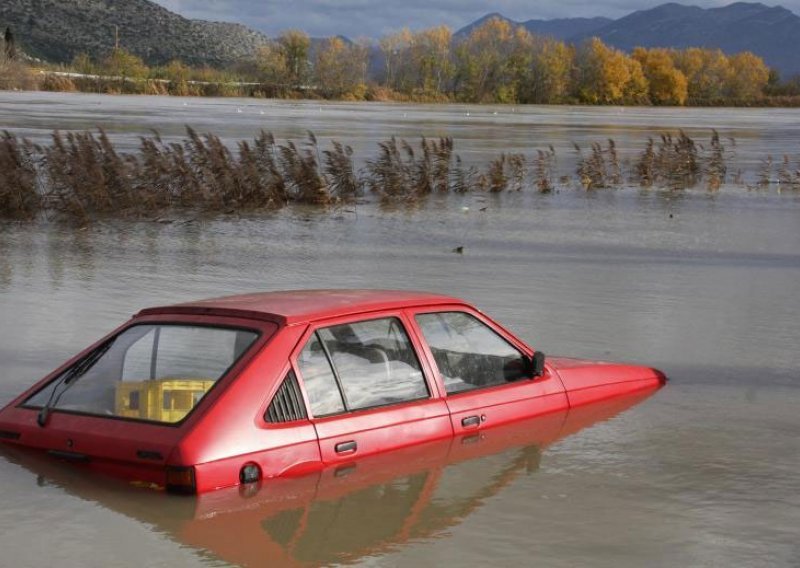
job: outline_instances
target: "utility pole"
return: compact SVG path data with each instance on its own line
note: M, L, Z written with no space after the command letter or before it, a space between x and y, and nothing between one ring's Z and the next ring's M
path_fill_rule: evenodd
M115 52L119 50L119 26L115 24L114 26L115 30L115 46L114 48Z

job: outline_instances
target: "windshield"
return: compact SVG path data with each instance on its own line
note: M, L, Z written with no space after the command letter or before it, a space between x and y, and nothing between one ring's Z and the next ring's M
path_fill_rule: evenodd
M212 387L253 343L258 336L255 331L192 325L154 324L132 326L73 365L27 400L26 405L105 416L173 423L182 421Z

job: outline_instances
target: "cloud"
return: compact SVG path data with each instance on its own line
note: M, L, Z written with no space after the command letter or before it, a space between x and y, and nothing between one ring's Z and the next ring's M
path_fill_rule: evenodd
M661 4L664 0L600 0L590 4L582 0L539 0L534 3L527 0L384 0L379 2L367 0L154 0L159 4L186 17L201 19L239 22L274 36L287 29L301 29L314 36L344 35L351 38L366 37L376 38L406 26L416 29L445 24L455 30L490 12L497 12L516 20L601 16L617 18L636 10L645 9ZM722 6L731 2L723 0L698 0L690 3L704 7ZM791 0L782 4L796 13L800 8L800 0Z

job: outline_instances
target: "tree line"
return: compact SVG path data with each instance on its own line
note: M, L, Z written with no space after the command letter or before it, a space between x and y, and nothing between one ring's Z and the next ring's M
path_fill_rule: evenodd
M724 105L729 104L797 104L800 100L800 81L795 78L785 82L757 56L749 52L727 55L718 49L698 48L675 49L638 47L628 54L593 38L576 45L531 33L522 27L496 17L473 29L466 37L456 37L446 25L413 32L407 29L381 38L377 44L351 41L338 37L314 41L302 31L287 31L259 50L254 56L227 69L191 68L177 61L158 67L148 67L141 59L117 47L105 58L95 61L84 55L78 56L66 70L96 77L113 77L114 81L89 80L46 73L42 88L54 90L95 90L187 95L223 95L285 97L313 97L353 100L437 101L448 102L530 104Z

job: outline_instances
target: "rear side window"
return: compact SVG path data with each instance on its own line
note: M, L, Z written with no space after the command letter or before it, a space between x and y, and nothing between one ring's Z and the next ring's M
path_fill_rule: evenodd
M213 386L252 344L258 336L255 331L196 325L153 324L132 326L89 354L27 400L26 405L37 407L46 405L50 408L83 413L169 423L180 422L192 410Z
M384 318L329 327L318 330L309 340L298 361L313 412L317 416L352 410L356 410L426 398L429 394L420 365L410 341L398 318ZM316 364L309 364L312 359Z
M416 320L431 350L448 394L497 385L520 379L524 376L525 362L520 352L485 324L471 315L461 312L441 312L416 315Z
M270 423L282 423L295 421L303 419L307 417L304 403L294 372L289 372L282 383L272 400L265 415L265 420Z

